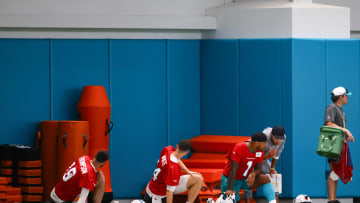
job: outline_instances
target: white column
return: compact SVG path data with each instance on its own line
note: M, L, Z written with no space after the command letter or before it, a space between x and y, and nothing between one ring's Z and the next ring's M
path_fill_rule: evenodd
M350 8L311 3L311 0L294 0L294 2L289 0L235 0L235 2L219 7L208 9L207 16L215 16L217 20L217 29L214 31L203 31L203 38L293 38L350 38Z
M289 0L296 3L312 3L312 0Z

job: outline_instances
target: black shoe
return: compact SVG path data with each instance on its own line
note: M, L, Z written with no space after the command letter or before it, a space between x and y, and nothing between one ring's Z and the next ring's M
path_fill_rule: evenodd
M338 200L330 200L332 201L328 201L328 203L342 203Z

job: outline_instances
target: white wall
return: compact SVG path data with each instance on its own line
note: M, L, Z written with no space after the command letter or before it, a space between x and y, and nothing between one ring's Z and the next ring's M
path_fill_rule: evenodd
M223 5L231 0L59 0L0 0L0 38L16 38L20 37L43 38L130 38L201 38L201 30L212 29L216 29L216 18L209 16L205 16L206 9L216 6Z
M325 4L334 5L339 6L348 7L350 8L350 12L351 32L351 37L354 38L360 38L360 0L313 0L313 2Z
M217 30L207 30L203 31L203 38L225 38L229 39L234 38L350 38L350 12L349 8L313 3L305 0L301 1L277 0L235 0L235 2L227 4L223 6L207 9L207 15L217 17Z
M5 14L5 13L10 14L10 13L17 14L89 14L112 15L167 15L178 16L176 15L185 16L203 16L207 8L225 4L225 2L229 2L229 0L60 0L62 1L56 0L0 0L0 13Z
M218 28L218 20L214 17L206 16L206 10L214 7L221 6L236 1L247 1L245 0L99 0L18 0L0 0L0 38L22 37L41 38L47 37L54 38L86 38L89 36L92 38L201 38L201 30L214 30ZM360 37L360 0L289 0L289 2L302 3L317 3L333 5L351 8L351 37ZM252 23L250 18L248 23Z

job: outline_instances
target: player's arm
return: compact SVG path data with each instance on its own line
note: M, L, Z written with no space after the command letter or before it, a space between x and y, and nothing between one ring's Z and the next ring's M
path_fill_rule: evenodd
M181 160L179 160L179 165L182 170L183 171L188 174L192 175L193 174L200 174L198 172L194 172L189 170Z
M254 184L256 176L258 176L261 172L262 166L262 162L258 163L257 163L254 168L254 169L248 176L246 180L246 181L250 187L251 186Z
M236 173L239 167L239 164L236 162L232 160L231 161L231 168L228 179L228 188L226 192L226 194L231 195L229 194L234 194L233 186L234 184Z
M80 196L78 202L79 203L84 203L86 202L86 198L87 198L89 193L89 189L85 188L81 188L81 191Z
M339 126L333 122L332 121L328 121L324 124L326 124L326 126L328 126L342 129L343 132L348 136L348 140L352 142L353 140L354 142L354 138L351 132L347 129Z
M167 185L166 198L166 203L172 203L173 201L173 193L175 189L176 186L173 186Z
M261 173L262 167L262 162L258 163L257 163L254 168L254 171L250 173L254 173L256 177L257 176Z
M188 174L191 172L179 158L179 165L182 170L183 171Z
M275 174L277 174L277 171L275 170L275 166L278 160L278 159L273 158L272 161L270 169L270 175Z

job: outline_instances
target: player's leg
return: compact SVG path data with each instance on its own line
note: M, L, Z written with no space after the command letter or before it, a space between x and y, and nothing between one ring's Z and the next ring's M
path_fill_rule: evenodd
M328 194L328 200L331 201L336 201L337 185L339 177L333 170L332 167L332 162L335 161L330 159L328 160L330 172L328 178L327 182Z
M248 187L252 188L250 189L256 188L260 186L263 186L263 189L264 195L266 198L270 203L274 203L276 202L275 193L271 182L268 176L264 174L259 174L255 179L254 184Z
M250 202L252 198L252 190L250 190L244 189L244 190L243 194L242 199L245 199L245 203L250 203Z
M101 203L104 194L105 184L105 178L102 172L103 171L99 171L96 176L96 186L93 193L93 202L96 203Z
M328 178L327 182L329 201L333 201L336 200L336 196L337 188L338 179L339 177L332 171L330 171L330 174Z
M234 180L233 187L232 189L235 191L235 202L238 202L240 199L239 192L241 188L243 181L244 180ZM224 193L227 191L228 187L228 177L227 177L224 175L222 175L221 182L221 192Z
M277 194L275 194L276 199L276 203L279 203L279 195Z
M202 178L201 174L193 174L191 175L182 175L180 178L179 183L174 192L174 194L178 194L186 191L187 189L188 191L187 202L194 202L199 193L203 183L203 176Z

